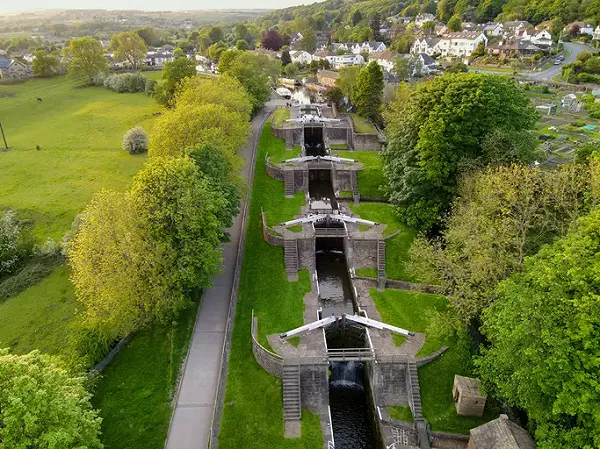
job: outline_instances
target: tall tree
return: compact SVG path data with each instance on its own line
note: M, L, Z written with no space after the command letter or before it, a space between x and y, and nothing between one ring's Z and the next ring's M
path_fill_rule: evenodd
M115 59L118 61L127 61L132 68L137 69L142 65L148 50L144 41L137 32L124 32L113 35L110 42L110 47L114 52Z
M7 349L0 349L0 427L0 444L6 448L43 448L66 449L74 448L103 449L100 439L100 419L97 412L92 409L90 402L91 395L85 389L87 380L85 375L76 376L61 367L58 360L35 351L25 355L10 354Z
M352 97L357 80L358 74L361 70L359 66L351 66L340 69L339 73L340 75L336 82L336 86L341 90L345 97L350 98Z
M380 32L382 25L382 21L381 16L379 13L375 13L371 18L369 25L373 33L374 39L377 41L381 40L381 32Z
M271 29L262 37L261 42L261 46L266 49L275 51L279 51L283 45L284 41L281 35L276 31L278 30Z
M57 57L49 53L45 50L39 50L34 53L35 58L32 63L33 74L37 76L43 77L47 77L56 75L60 73L61 67L60 62Z
M193 61L186 58L177 58L174 60L166 63L161 77L161 81L156 85L154 96L160 104L167 104L173 100L175 92L178 86L185 78L196 76L196 69L195 64Z
M108 62L104 54L104 50L100 42L92 38L84 37L71 40L68 46L63 49L64 60L69 76L79 81L84 84L91 84L95 75L100 72L108 72Z
M462 31L462 22L460 17L456 15L455 15L450 18L450 19L447 24L449 30L453 32L457 32Z
M161 33L156 29L150 26L148 26L138 30L137 33L144 41L148 47L153 47L157 46L160 42L161 37Z
M427 83L419 84L414 91L408 91L392 104L387 116L387 131L389 143L383 154L385 175L388 182L387 193L401 216L409 225L428 230L439 224L455 196L458 181L462 170L502 162L533 162L537 154L532 149L526 134L535 124L536 114L527 97L513 80L499 76L469 73L447 75ZM488 146L484 149L485 138L495 133L505 135L503 147L496 150ZM512 145L505 142L511 138L517 139Z
M570 449L598 447L600 443L600 397L597 374L600 357L600 335L598 331L600 284L598 279L600 246L600 210L596 209L587 217L581 219L574 231L552 245L545 247L536 255L526 261L522 272L501 283L497 290L498 300L485 312L483 331L489 342L489 347L483 351L483 357L479 360L480 374L490 390L510 404L525 410L534 427L538 447L550 449Z
M311 29L309 29L304 32L301 42L302 49L310 53L314 53L316 49L316 37L314 31Z
M383 72L379 64L375 61L371 61L370 63L361 69L357 76L356 83L353 92L352 99L353 103L356 107L358 113L362 116L376 121L380 121L383 96L383 91L384 83Z

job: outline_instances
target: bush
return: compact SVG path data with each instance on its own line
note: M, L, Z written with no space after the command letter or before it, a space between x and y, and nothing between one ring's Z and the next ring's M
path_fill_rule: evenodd
M4 274L8 274L13 271L24 257L23 250L21 243L22 227L18 220L15 212L11 210L7 210L0 218L0 277Z
M42 261L28 264L21 270L12 276L0 282L0 302L4 301L17 295L28 288L44 279L52 273L55 263L50 260Z
M582 121L575 121L570 123L570 125L574 127L578 127L578 128L582 127L586 125L586 123Z
M147 78L138 73L125 73L123 74L114 74L107 77L104 82L104 86L108 89L120 93L126 93L124 92L133 93L146 92Z
M93 84L98 87L104 86L104 83L108 75L104 72L98 72L92 79Z
M98 363L107 355L119 337L102 325L97 324L95 325L84 325L72 333L70 343L70 352L71 364L75 366L79 364L83 364L83 366L90 367Z
M149 79L146 79L145 92L146 95L151 96L153 95L157 85L157 81Z
M131 154L139 154L148 151L148 147L149 141L148 135L142 127L134 127L127 132L123 137L122 148L127 151Z

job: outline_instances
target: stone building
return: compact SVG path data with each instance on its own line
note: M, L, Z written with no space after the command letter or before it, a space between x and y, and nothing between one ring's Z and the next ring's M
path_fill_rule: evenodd
M468 416L482 416L484 411L487 396L480 392L480 381L477 379L455 375L453 389L453 396L456 408L457 414Z
M26 78L31 76L31 68L26 64L18 60L13 59L4 57L0 57L0 79L19 78Z
M503 414L496 419L471 430L468 449L536 449L535 443L527 431L508 419L507 415Z

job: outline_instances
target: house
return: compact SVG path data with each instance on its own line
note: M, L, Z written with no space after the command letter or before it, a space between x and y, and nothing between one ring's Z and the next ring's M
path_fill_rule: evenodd
M461 25L463 31L475 31L478 29L478 25L476 23L472 22L462 22Z
M488 46L488 54L495 56L513 57L520 56L530 55L540 51L542 49L529 41L509 39L511 40L504 39L499 42Z
M593 25L586 22L581 21L578 21L567 24L563 30L565 33L570 33L575 26L579 29L578 35L587 35L594 36L595 33Z
M290 44L296 44L300 42L303 38L303 36L302 34L298 32L299 33L294 33L290 38Z
M517 38L523 41L530 42L535 45L541 47L547 48L552 46L552 36L548 30L544 30L526 29L527 30L522 30L517 34Z
M432 74L438 72L438 66L434 59L425 53L419 53L417 57L419 61L421 68L421 75L427 75Z
M386 45L382 42L373 42L351 43L332 43L332 49L335 53L336 51L341 50L357 55L363 52L366 52L370 54L373 53L385 51Z
M7 79L26 78L31 76L31 68L23 62L10 58L4 57L0 57L0 79Z
M319 49L325 49L330 43L330 37L328 33L322 32L317 32L316 35L316 48Z
M313 61L313 56L309 53L305 51L299 50L293 50L289 52L292 62L303 64L308 64Z
M381 52L374 53L370 55L370 60L376 61L380 65L384 71L393 72L395 67L395 63L396 59L399 55L396 51L385 51Z
M500 417L487 423L470 430L470 437L468 445L468 449L535 449L536 446L533 440L526 430L522 428L508 419L507 415L503 414Z
M516 35L521 31L533 27L528 21L507 21L502 24L504 29L505 35L508 36L512 36Z
M408 16L404 16L396 15L389 18L389 21L393 23L406 25L410 23L412 20L412 18Z
M337 55L329 56L326 58L334 68L341 68L345 67L361 65L365 63L365 60L363 56L359 54L346 54L342 55Z
M411 49L411 53L415 54L420 53L425 53L429 55L438 54L445 56L468 57L477 47L482 42L486 47L488 39L480 30L475 32L461 32L449 33L440 38L432 39L423 39L415 41Z
M598 25L595 29L593 37L593 39L598 40L600 40L600 25Z
M424 14L420 14L416 16L415 20L415 24L420 27L425 23L427 22L434 21L436 17L432 14L426 13Z
M458 415L469 416L475 416L482 417L484 411L487 398L485 394L480 391L480 381L478 379L456 375L454 376L453 391L453 395L456 411Z
M482 32L483 31L486 36L501 36L504 32L504 27L502 23L496 22L489 22L484 25Z
M442 40L438 37L434 37L432 38L427 38L417 39L413 44L411 48L411 53L413 54L424 53L430 56L436 53L436 48L437 44Z
M260 47L253 50L252 51L257 54L266 56L271 59L275 59L279 57L279 56L278 52L261 47Z
M162 67L166 62L170 62L174 60L173 52L168 52L160 50L152 50L148 52L144 62L146 66L155 67Z
M327 70L323 70L318 72L317 73L317 83L322 86L329 87L335 87L337 79L339 79L340 75L338 72Z

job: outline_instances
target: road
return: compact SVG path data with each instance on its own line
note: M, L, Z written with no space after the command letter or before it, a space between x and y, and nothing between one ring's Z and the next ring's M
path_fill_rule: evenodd
M203 449L208 447L219 383L226 339L228 316L234 281L240 240L247 227L243 212L234 218L233 226L228 231L231 237L230 242L223 245L223 273L213 278L213 287L204 292L196 321L188 355L183 370L183 374L167 439L166 449ZM267 112L273 105L269 104L262 113L252 120L252 136L240 154L245 162L243 173L250 186L252 185L252 163L255 153L259 135ZM243 203L241 209L246 209Z
M547 69L539 72L527 73L522 73L522 75L531 79L541 81L552 81L553 79L561 74L562 63L561 65L553 65ZM571 51L565 58L563 64L569 63L574 61L578 55L584 51L590 51L590 47L583 44L564 42L564 54L568 53L569 48Z

